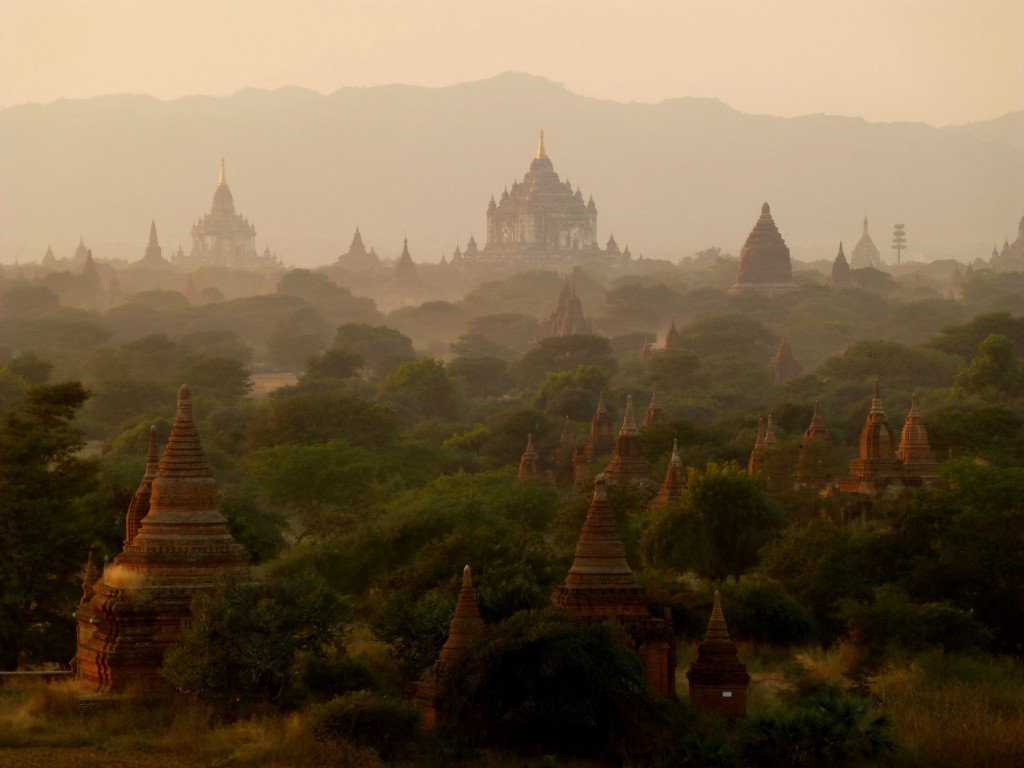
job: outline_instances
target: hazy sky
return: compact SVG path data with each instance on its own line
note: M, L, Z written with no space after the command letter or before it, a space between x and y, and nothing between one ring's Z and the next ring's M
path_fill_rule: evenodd
M436 86L485 78L510 70L543 75L583 95L616 100L651 102L686 96L717 97L740 111L788 116L816 113L860 116L872 121L917 120L939 125L989 119L1024 107L1024 0L717 0L613 1L367 0L0 0L0 106L115 93L147 93L166 99L192 94L227 95L245 87L270 88L294 84L327 93L341 87L401 83Z

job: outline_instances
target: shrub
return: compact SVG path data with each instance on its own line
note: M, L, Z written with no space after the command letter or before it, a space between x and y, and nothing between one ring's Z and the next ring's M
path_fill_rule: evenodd
M368 746L376 749L383 759L388 759L398 753L414 736L418 727L419 711L401 701L385 697L366 691L348 693L312 709L314 731L318 738L325 740L343 739L362 746Z

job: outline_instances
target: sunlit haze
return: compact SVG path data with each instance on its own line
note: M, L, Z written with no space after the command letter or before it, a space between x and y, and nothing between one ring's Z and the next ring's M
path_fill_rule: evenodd
M1020 44L1024 5L1020 0L865 0L855 3L787 0L781 2L700 0L661 2L544 2L492 3L404 0L361 2L298 1L282 3L235 0L178 3L119 0L1 0L0 5L0 107L116 93L146 93L165 100L198 93L222 97L247 87L270 89L293 84L327 93L343 87L400 83L437 87L487 77L510 70L543 75L582 95L621 101L655 102L682 96L715 97L743 112L791 116L820 113L863 117L870 121L920 121L941 125L990 119L1024 107L1024 48Z

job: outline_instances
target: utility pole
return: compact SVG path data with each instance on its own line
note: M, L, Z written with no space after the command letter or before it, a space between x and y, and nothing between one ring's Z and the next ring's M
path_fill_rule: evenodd
M901 255L901 251L906 248L906 240L904 224L900 223L895 224L891 248L897 250L897 264L900 265Z

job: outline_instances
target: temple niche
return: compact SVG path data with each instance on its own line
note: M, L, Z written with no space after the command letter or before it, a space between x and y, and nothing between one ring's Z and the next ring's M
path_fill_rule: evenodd
M675 642L670 621L651 615L646 595L627 562L624 543L608 499L603 476L599 475L595 483L593 496L576 549L574 561L563 584L552 594L552 602L567 611L577 623L585 625L616 622L624 629L626 647L639 658L648 687L655 693L671 698L675 696Z
M597 208L592 196L585 202L579 186L574 190L569 180L562 182L546 152L542 130L535 156L521 182L517 181L504 190L497 202L492 195L487 210L487 235L485 247L477 253L474 243L459 255L459 261L518 259L557 260L589 255L602 256L615 261L624 261L630 258L627 252L620 252L614 238L610 238L607 249L603 252L597 241Z
M765 202L762 207L761 214L740 252L740 261L737 280L729 289L729 293L735 295L750 292L756 292L771 295L778 293L796 290L797 286L792 280L792 272L790 252L771 215L769 204Z
M121 691L127 688L151 688L160 685L159 669L166 651L180 638L183 621L190 616L194 595L212 588L217 578L225 574L243 581L250 578L249 555L232 536L225 519L218 510L216 485L199 440L193 417L189 387L181 386L178 396L176 417L162 458L158 464L154 430L150 431L150 447L145 474L128 510L123 550L97 574L90 555L83 586L83 596L75 616L78 628L76 666L79 679L97 692Z
M191 233L193 243L191 253L187 256L180 255L175 257L175 266L186 269L209 267L244 269L269 268L281 267L280 261L266 249L262 255L257 252L255 243L256 229L248 220L236 212L232 194L226 182L225 164L222 158L219 181L214 193L210 212L193 225Z

